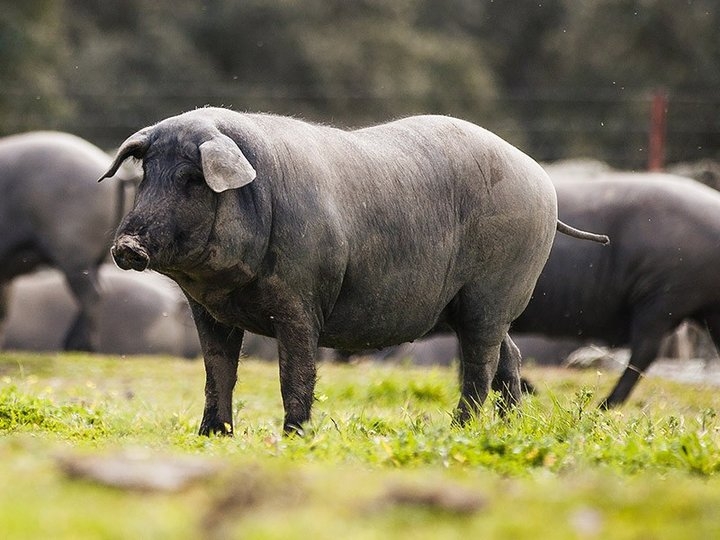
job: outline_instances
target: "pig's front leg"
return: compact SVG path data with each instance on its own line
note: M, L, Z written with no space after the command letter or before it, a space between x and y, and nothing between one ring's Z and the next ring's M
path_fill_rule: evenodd
M316 360L318 348L318 331L311 323L304 324L298 320L276 325L276 335L278 342L280 381L284 412L284 418L283 429L285 434L297 432L302 433L302 427L310 418L316 380Z
M204 307L188 296L197 330L205 363L206 374L205 395L205 408L199 431L200 435L208 436L212 434L233 435L232 400L232 394L237 378L237 371L240 352L244 333L242 329L227 326L219 322L210 315Z

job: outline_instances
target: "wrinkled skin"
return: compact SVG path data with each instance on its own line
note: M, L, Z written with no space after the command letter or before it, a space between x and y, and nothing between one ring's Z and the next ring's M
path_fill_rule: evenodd
M344 131L277 116L242 114L208 107L168 119L134 134L122 145L107 177L128 157L141 158L144 172L134 207L118 228L112 253L121 269L154 269L176 280L190 301L206 365L205 409L199 433L233 433L231 402L244 330L277 338L285 432L298 431L311 416L318 346L354 351L397 344L418 338L436 329L452 329L461 343L461 396L455 419L465 423L485 400L492 386L501 392L507 407L519 400L519 353L506 331L525 306L550 249L557 224L555 190L543 170L526 155L480 127L447 117L416 117L358 131Z
M97 176L107 169L111 161L109 156L88 142L68 134L52 132L34 132L0 139L0 266L0 330L7 306L6 287L12 279L44 265L55 267L62 272L80 308L76 319L64 339L64 348L72 350L93 350L97 344L96 322L99 298L97 267L107 254L119 216L116 207L117 186L96 186Z
M569 180L555 176L560 217L580 226L600 229L612 238L611 245L601 248L589 242L572 242L560 236L556 237L549 260L540 277L528 307L513 325L513 333L536 333L557 337L576 337L587 341L596 340L614 347L631 346L630 364L614 388L601 404L605 408L620 405L627 399L638 380L657 356L662 339L686 319L706 325L716 346L720 343L720 193L691 180L668 175L632 173L598 173L590 179Z

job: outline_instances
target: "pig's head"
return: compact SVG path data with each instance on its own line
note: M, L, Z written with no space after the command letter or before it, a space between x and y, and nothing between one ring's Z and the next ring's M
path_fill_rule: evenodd
M134 158L142 161L143 178L137 189L134 207L119 225L111 252L116 263L121 269L141 271L150 268L164 272L188 269L200 264L207 258L214 235L220 199L227 191L237 189L253 181L257 173L236 143L212 122L195 119L191 121L181 115L144 129L132 135L122 144L112 165L100 180L113 176L126 159Z

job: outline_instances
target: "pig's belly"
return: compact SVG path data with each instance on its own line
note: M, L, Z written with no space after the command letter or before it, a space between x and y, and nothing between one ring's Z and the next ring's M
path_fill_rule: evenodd
M411 297L403 299L385 299L376 301L337 306L326 320L320 335L320 346L349 350L360 350L385 347L414 340L423 336L435 327L443 315L444 306L431 305L427 300L418 300Z

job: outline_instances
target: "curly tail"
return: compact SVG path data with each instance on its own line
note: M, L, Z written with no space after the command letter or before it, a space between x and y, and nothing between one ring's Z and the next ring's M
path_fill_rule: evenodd
M594 241L605 245L609 243L610 239L607 235L591 233L577 229L566 224L558 219L556 228L558 232L562 233L575 238Z

